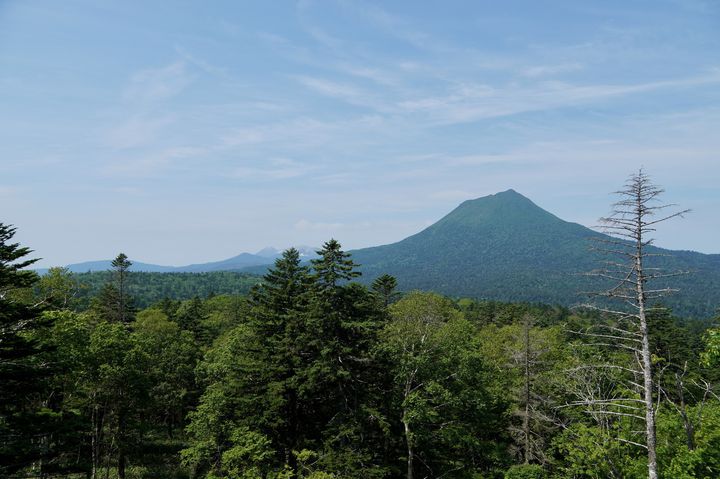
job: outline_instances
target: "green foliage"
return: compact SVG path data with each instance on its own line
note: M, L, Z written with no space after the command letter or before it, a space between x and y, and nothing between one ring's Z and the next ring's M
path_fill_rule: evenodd
M513 441L510 450L518 461L524 461L526 456L528 461L546 462L547 439L553 436L558 427L553 420L557 414L558 399L563 396L563 389L567 384L567 374L564 370L569 352L564 345L567 339L559 326L541 328L535 325L533 317L526 314L520 322L499 327L491 324L480 329L480 349L486 362L497 374L495 396L502 397L512 405L511 419L508 425L508 432Z
M685 439L686 433L681 417L673 411L664 411L658 417L658 435L661 439L658 445L660 463L665 476L680 479L707 479L720 477L720 404L715 401L708 404L701 403L690 408L688 413L695 424L694 445L692 449L688 447Z
M187 300L196 297L205 298L215 295L243 295L248 293L250 289L261 281L261 277L247 273L227 272L193 273L157 273L135 272L127 272L128 293L134 300L135 307L145 308L161 301L166 298L173 300ZM92 298L96 296L105 284L112 280L112 272L90 272L88 273L77 273L72 275L82 287L77 293L78 308L83 309L88 306Z
M32 337L47 324L40 315L40 309L27 302L23 293L33 286L38 279L36 273L22 270L37 261L25 258L31 251L27 248L11 242L16 230L0 222L0 475L6 476L28 466L32 462L41 459L42 452L34 439L41 432L48 432L47 417L49 412L38 401L44 391L44 382L49 371L46 365L39 360L44 348Z
M545 479L547 476L543 467L536 464L523 464L521 465L515 465L510 467L504 474L504 479Z
M382 331L379 347L391 364L396 393L395 420L403 426L409 467L419 475L431 473L440 475L453 471L456 478L493 466L503 442L499 432L503 409L487 391L490 378L475 338L475 329L448 300L436 294L413 292L391 307L392 320Z
M41 276L35 287L35 296L49 309L54 310L73 309L77 307L77 296L80 290L81 286L76 278L65 268L50 268L46 274Z
M371 288L379 297L385 307L388 307L390 303L394 301L400 293L396 293L397 284L397 280L392 276L385 274L375 279L372 283Z
M316 283L321 288L334 288L342 281L347 281L360 276L359 272L355 270L357 266L350 258L351 254L342 251L340 243L333 238L323 245L323 248L317 252L320 258L311 261L316 277Z
M714 328L706 331L705 339L705 351L702 352L702 362L707 367L711 367L717 365L720 360L720 328Z
M408 464L414 477L568 479L647 477L644 449L635 445L642 420L631 416L610 416L577 400L582 394L637 399L637 390L628 384L635 359L631 354L573 333L593 325L617 326L600 313L534 304L447 298L434 293L410 292L398 300L393 276L377 277L371 290L356 282L357 266L336 240L326 242L317 261L304 265L297 250L287 250L263 278L228 273L188 274L130 273L121 257L116 267L124 271L121 289L118 271L75 276L57 268L41 279L22 270L28 250L7 242L13 231L6 227L0 249L0 405L0 474L106 477L317 479L392 479L408 477ZM720 477L720 404L713 392L720 339L710 322L685 321L657 310L648 317L658 385L658 450L662 476L682 479ZM146 307L121 320L120 289ZM591 368L591 364L613 364L619 368ZM460 229L465 220L447 224Z

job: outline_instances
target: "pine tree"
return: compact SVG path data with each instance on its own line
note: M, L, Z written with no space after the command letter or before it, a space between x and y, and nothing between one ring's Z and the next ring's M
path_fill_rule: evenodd
M135 310L134 302L128 291L128 281L129 269L132 264L124 253L120 253L112 262L112 280L104 285L96 297L92 299L91 309L99 315L101 319L111 322L118 322L122 324L126 324L132 321Z
M384 306L387 308L392 301L400 294L396 292L397 284L397 279L389 274L384 274L375 279L372 283L371 288L380 298Z
M116 277L117 288L119 293L118 298L118 316L121 323L126 323L130 321L129 312L132 306L131 306L129 297L127 293L127 281L128 271L132 263L124 253L120 253L111 263Z
M311 261L316 277L317 284L323 289L332 289L336 287L340 281L347 281L360 276L360 272L356 271L358 265L353 262L351 258L351 254L343 251L340 243L333 238L324 244L322 249L316 252L321 257Z
M272 434L286 459L286 465L295 472L298 466L295 453L303 447L308 447L309 442L318 438L319 432L311 415L313 408L307 405L318 391L314 388L313 379L307 374L309 365L317 354L315 346L317 334L308 324L308 304L311 282L308 267L301 265L299 251L291 247L275 263L275 267L265 275L263 283L251 292L250 301L252 309L251 324L259 345L258 354L260 362L266 365L268 376L268 390L280 391L280 396L267 403L275 405L277 418L268 417L267 420L278 422Z
M38 438L42 437L42 425L38 420L38 413L32 407L32 397L41 390L46 368L37 361L42 349L29 335L43 325L39 309L15 298L15 293L23 289L32 287L39 278L33 271L22 270L35 263L37 259L25 259L32 251L11 241L17 229L0 222L0 476L5 477L28 466L40 457Z

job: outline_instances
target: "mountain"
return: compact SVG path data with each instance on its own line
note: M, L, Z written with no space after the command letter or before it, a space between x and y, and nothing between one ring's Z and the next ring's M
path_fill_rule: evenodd
M199 273L221 271L238 271L253 267L261 267L273 264L275 260L282 255L282 251L272 247L266 247L255 254L247 253L242 253L233 257L220 261L179 266L168 266L134 261L129 270L137 272L188 273ZM110 260L97 260L71 264L66 266L71 272L80 273L106 271L112 268ZM307 246L297 246L303 259L309 259L317 256L315 250L320 249ZM47 273L47 268L35 270L41 274Z
M592 283L583 274L599 267L603 258L590 250L592 238L606 238L606 236L578 224L565 221L546 211L513 189L464 202L443 218L424 230L397 243L351 251L363 274L361 281L369 282L386 272L398 278L399 289L405 291L414 289L431 290L452 296L511 301L554 303L570 306L585 302L587 298L580 292L603 290L607 284ZM708 255L690 251L672 251L651 247L648 251L662 255L648 258L651 267L660 267L670 271L691 271L686 275L670 278L657 286L677 288L681 291L665 300L680 316L711 317L720 305L720 254ZM174 267L135 262L131 270L153 272L196 272L239 271L263 275L281 252L274 248L266 248L255 254L244 253L222 261ZM110 269L110 260L69 265L70 271L83 272ZM316 248L298 247L304 260L314 258Z
M269 258L248 253L242 253L238 255L221 261L182 266L175 269L176 272L199 272L228 271L239 270L247 267L272 263L275 260Z
M602 234L575 223L567 222L544 210L527 198L512 189L500 193L464 202L446 216L424 230L397 243L352 251L353 259L362 266L363 280L368 282L385 272L397 277L400 290L432 290L453 296L513 301L541 302L573 305L587 301L579 292L602 289L604 285L590 282L582 273L598 268L602 259L590 250L591 238L604 238ZM670 251L654 248L654 253L669 253L670 257L657 257L652 265L674 270L690 270L693 274L669 279L661 285L679 287L681 292L667 299L666 303L682 314L707 317L720 305L720 255L708 255L687 251Z
M265 258L267 258L273 261L281 256L283 251L273 247L267 247L255 253L255 256L259 256ZM302 245L304 246L294 246L299 251L301 258L308 259L312 258L317 257L316 251L321 248L308 246Z
M69 271L76 273L82 273L94 271L105 271L112 268L111 264L112 260L101 260L97 261L90 261L73 264L66 266ZM133 271L152 272L171 272L175 271L175 267L158 265L154 264L139 262L134 262L130 269ZM48 269L38 269L38 273L45 273Z

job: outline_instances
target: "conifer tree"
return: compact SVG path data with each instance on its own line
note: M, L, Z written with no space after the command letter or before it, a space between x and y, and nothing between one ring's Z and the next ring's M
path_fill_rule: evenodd
M128 291L128 279L129 269L132 264L124 253L120 253L112 262L112 280L104 285L96 297L92 300L92 309L103 319L110 322L118 322L122 324L127 324L132 320L135 309L133 301Z
M277 425L272 434L286 459L286 465L296 473L298 465L295 455L301 446L308 447L308 441L318 438L319 432L309 404L317 392L313 379L308 373L309 366L316 355L317 333L309 327L307 309L311 280L308 267L301 265L299 251L290 247L275 263L275 267L266 274L263 283L251 291L250 300L252 308L251 323L259 347L257 351L258 359L267 369L269 390L281 391L280 396L269 403L277 406L270 413L278 417L266 417L267 421L276 421Z
M126 291L128 270L132 264L124 253L120 253L111 263L116 277L117 286L119 294L118 298L119 302L118 307L118 314L120 322L125 323L129 321L128 313L129 305L128 296Z
M379 296L386 309L389 305L398 295L396 291L397 285L397 279L389 274L384 274L374 280L371 286L372 290Z
M40 430L43 426L39 422L31 397L42 389L41 379L45 374L45 367L37 360L43 349L28 335L43 325L39 309L14 297L18 291L33 286L38 279L36 273L23 269L35 263L38 259L26 259L32 250L11 241L16 231L12 226L0 223L0 476L6 477L12 473L28 466L39 457L37 441L42 435Z
M356 271L358 265L353 262L351 258L351 254L343 251L340 243L336 239L331 239L324 244L322 249L316 252L320 257L311 261L317 280L316 280L321 289L333 289L342 281L347 281L360 276L360 272Z

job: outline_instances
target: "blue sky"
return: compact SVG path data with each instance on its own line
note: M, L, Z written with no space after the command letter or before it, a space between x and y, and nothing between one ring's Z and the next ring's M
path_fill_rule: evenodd
M35 250L45 266L112 257L121 250L136 259L168 265L216 260L267 246L317 245L334 236L350 249L397 241L431 224L464 200L514 188L561 218L589 225L608 212L614 190L640 165L667 189L666 200L693 209L692 215L658 230L658 245L718 254L720 195L720 3L700 0L591 1L283 1L143 2L7 0L0 2L0 221L18 226L18 239Z

